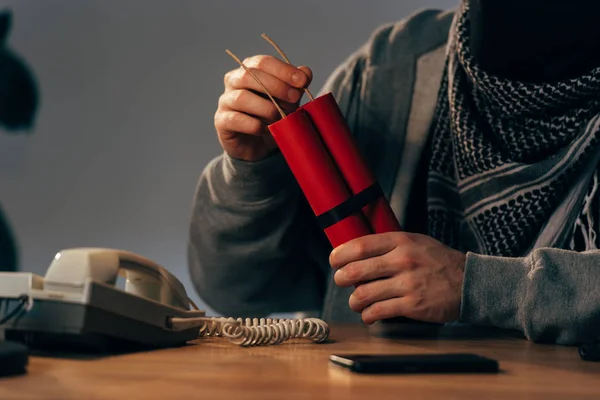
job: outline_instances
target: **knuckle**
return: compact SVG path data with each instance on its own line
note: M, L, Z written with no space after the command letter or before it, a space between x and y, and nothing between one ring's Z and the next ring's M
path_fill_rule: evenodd
M259 61L260 57L261 56L255 55L254 56L248 57L243 60L243 62L248 68L252 68L256 67Z
M231 80L232 76L234 72L234 70L230 71L228 71L224 76L224 85L227 86L228 86Z
M372 272L377 274L382 268L383 267L379 259L375 258L370 258L364 261L366 261L366 270L368 270Z
M238 109L248 101L250 93L248 91L244 90L240 90L233 92L231 96L231 104L232 108Z
M223 128L228 129L235 125L236 121L237 121L237 117L236 113L232 112L228 112L223 114L219 117L220 124Z
M356 255L357 258L363 258L367 253L367 248L366 244L362 242L357 242L359 243L355 243L354 247L354 251Z
M364 285L361 285L356 288L353 293L354 298L360 302L364 301L368 299L368 291L369 290L365 289Z
M378 302L376 303L375 303L370 307L369 308L370 314L375 317L379 317L384 311L382 303Z
M416 243L419 239L420 235L418 234L413 233L409 232L402 232L402 238L406 243L410 243L411 244Z
M224 119L224 122L219 125L230 131L244 132L249 134L258 135L262 130L262 123L255 118L247 118L242 114L235 112L229 112Z
M353 293L353 298L357 301L358 305L366 306L372 298L373 297L373 293L371 289L366 285L361 285L357 287Z
M239 114L235 112L230 112L226 114L225 123L228 128L232 128L236 127L239 123L241 123Z
M348 280L353 281L359 280L361 277L361 272L357 265L353 263L351 263L344 267L344 272Z
M404 245L411 243L414 241L411 236L411 233L407 232L393 232L392 235L394 235L394 241L399 244Z
M231 124L232 117L232 113L224 112L217 110L217 111L214 115L214 125L217 130L227 130Z
M241 67L236 69L229 72L227 87L238 88L243 88L248 87L249 83L248 79L250 76L246 70Z
M214 115L213 119L214 127L218 130L220 130L222 127L222 121L221 114L219 110L217 110Z
M414 258L408 258L410 259L406 260L406 269L413 271L417 269L418 269L420 264L418 260Z
M226 88L230 88L243 87L244 81L244 75L246 74L245 70L240 67L234 70L229 71L225 76L224 80Z
M242 87L247 88L248 86L249 88L252 83L253 78L249 72L243 69L242 70L241 69L237 78L237 83L238 87Z
M248 127L247 127L249 132L256 135L260 134L263 130L263 126L262 122L255 118L253 118L248 121Z
M219 96L218 101L218 105L217 114L226 104L229 93L227 91L225 92Z
M418 265L418 261L417 260L413 255L405 253L398 256L398 261L400 265L402 265L403 269L408 270L412 270L416 269Z
M266 68L270 62L270 57L265 55L259 55L254 58L254 67L258 69L262 70Z

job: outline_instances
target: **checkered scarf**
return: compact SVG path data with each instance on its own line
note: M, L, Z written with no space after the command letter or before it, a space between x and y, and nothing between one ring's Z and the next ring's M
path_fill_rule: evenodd
M580 77L551 83L528 83L510 80L488 74L477 66L469 48L469 1L465 0L452 25L445 68L434 118L428 184L429 235L458 250L505 256L522 256L531 248L544 225L573 186L585 165L598 150L600 130L600 67ZM580 214L572 233L594 230L590 207L597 188L597 174L582 208L576 209ZM586 234L585 248L595 248L595 239Z

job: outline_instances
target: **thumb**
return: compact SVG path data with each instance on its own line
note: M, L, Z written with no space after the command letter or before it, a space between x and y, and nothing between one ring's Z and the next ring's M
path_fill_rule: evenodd
M312 70L309 67L305 66L299 66L298 69L305 73L307 75L308 79L305 86L306 87L312 82L313 76Z

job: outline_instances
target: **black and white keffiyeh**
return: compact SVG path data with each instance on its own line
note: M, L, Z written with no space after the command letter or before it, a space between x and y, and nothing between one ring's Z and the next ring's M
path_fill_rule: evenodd
M599 150L600 128L600 67L578 78L550 83L530 83L510 80L491 75L480 69L473 58L469 48L469 1L464 0L451 28L446 63L434 119L428 185L429 234L455 249L502 256L521 256L532 246L541 229L573 185L585 164ZM592 224L589 207L598 185L595 175L583 209L578 208L587 224ZM586 240L585 249L596 247L592 240ZM585 226L580 217L573 231Z

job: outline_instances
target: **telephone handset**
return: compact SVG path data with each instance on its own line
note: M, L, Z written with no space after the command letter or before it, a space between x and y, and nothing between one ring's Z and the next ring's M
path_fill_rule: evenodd
M235 344L246 346L277 344L290 339L308 339L318 343L326 340L329 335L329 327L324 321L314 318L299 319L241 318L209 317L190 300L182 283L172 274L154 261L129 251L104 248L73 248L57 252L44 277L29 273L0 273L0 306L3 300L17 302L17 308L3 314L0 307L0 328L30 341L32 337L52 338L77 336L80 342L93 343L100 337L137 343L152 347L163 347L181 344L197 338L219 336L225 337ZM125 277L125 289L116 288L118 276Z
M185 309L189 308L189 301L184 286L175 276L155 262L144 257L128 251L102 248L79 248L63 250L57 253L46 273L44 280L46 288L60 290L70 286L78 286L87 279L112 285L116 284L118 274L125 277L126 281L125 292L148 298L171 306Z

